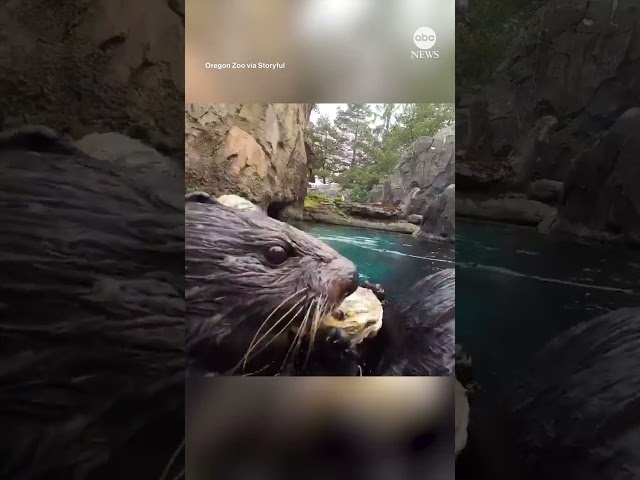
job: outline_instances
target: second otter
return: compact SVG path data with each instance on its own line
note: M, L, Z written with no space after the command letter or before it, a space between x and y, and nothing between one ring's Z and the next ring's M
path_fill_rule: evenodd
M186 350L191 361L206 371L230 374L279 374L291 364L296 344L301 345L303 335L313 340L320 318L334 309L358 287L358 277L354 264L320 241L291 226L262 214L242 211L222 205L212 200L207 203L186 202L185 213Z

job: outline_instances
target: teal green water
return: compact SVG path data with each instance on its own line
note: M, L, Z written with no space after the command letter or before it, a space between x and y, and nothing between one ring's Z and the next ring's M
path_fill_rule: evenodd
M376 283L382 284L388 296L392 297L406 290L423 277L440 270L454 267L454 249L452 245L434 243L406 235L357 228L308 223L295 225L328 244L342 255L354 262L357 267L361 278Z
M473 358L474 371L479 380L490 382L514 371L543 345L571 326L617 308L640 306L640 252L584 243L576 243L575 239L555 240L539 234L533 229L505 225L457 220L456 247L419 240L407 235L319 224L303 224L297 226L324 241L355 263L363 279L382 284L391 298L405 291L421 278L444 268L456 267L456 342L461 343Z
M616 308L640 306L640 252L598 245L576 243L574 239L552 239L532 229L502 225L456 220L456 342L462 344L473 359L474 372L486 382L496 380L510 371L515 371L543 345L570 327Z

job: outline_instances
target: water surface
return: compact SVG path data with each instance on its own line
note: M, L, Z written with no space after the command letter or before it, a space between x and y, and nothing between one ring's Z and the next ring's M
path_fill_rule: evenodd
M341 254L355 263L362 279L382 284L390 298L405 291L422 278L443 269L454 267L454 249L452 245L435 243L421 239L417 239L409 235L349 227L310 223L296 225L329 245Z
M542 345L571 326L620 307L640 306L640 252L627 250L617 247L575 242L575 239L554 239L540 234L534 229L513 226L457 220L456 251L456 342L463 344L473 359L474 372L480 381L498 381L510 371L515 370Z

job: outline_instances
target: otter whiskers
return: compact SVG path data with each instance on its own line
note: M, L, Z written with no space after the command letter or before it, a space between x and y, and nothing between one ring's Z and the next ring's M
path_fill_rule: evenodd
M304 308L302 304L288 322L265 344L260 346L260 349L250 354L252 350L248 350L243 359L245 359L243 366L243 371L246 367L246 362L253 357L263 351L283 333L288 329ZM243 373L247 376L256 375L272 366L272 362L263 366L256 371L251 373ZM270 333L268 332L256 342L253 348L259 345L262 340ZM275 323L274 327L276 326L286 318L286 314ZM232 373L240 367L239 363L232 371ZM287 314L292 310L290 309ZM301 302L297 302L298 305Z
M281 322L285 320L288 315L306 299L303 297L299 300L283 315L259 338L258 338L263 328L267 325L269 321L284 304L299 295L304 293L308 290L307 286L284 299L268 316L262 323L251 341L247 350L241 362L243 368L246 368L247 363L257 352L252 355L251 354L260 344ZM285 327L258 351L261 351L272 342L276 338L287 329L294 320L299 312L295 313Z
M315 299L308 305L306 313L296 334L288 350L284 360L281 366L280 370L283 370L288 363L289 357L296 353L300 346L302 339L302 333L306 327L310 314L313 308L317 302Z
M309 306L302 322L281 366L281 371L286 365L290 358L293 362L296 353L300 350L303 336L308 332L307 336L309 340L306 351L305 359L302 366L303 370L306 367L310 358L320 325L324 316L331 311L335 307L327 301L327 297L321 296L320 299L314 299ZM313 311L313 317L310 316Z
M328 314L327 306L328 306L326 297L322 296L318 302L318 306L314 312L314 316L311 322L311 326L309 336L309 342L304 362L302 368L306 368L312 351L319 326L322 319L327 312Z
M305 308L302 304L292 316L290 320L286 323L287 324L265 344L257 351L250 357L252 357L256 355L262 351L278 338L282 334L289 328L298 316L303 310ZM292 309L290 309L276 324L281 322ZM267 332L260 340L264 339L269 332ZM259 345L259 341L258 343L255 345ZM299 304L300 302L296 303Z
M243 368L246 368L246 364L248 360L256 355L274 341L280 335L289 328L289 327L304 308L304 305L300 306L294 315L292 315L290 319L280 331L276 334L265 344L261 346L260 350L252 354L251 354L254 349L259 346L263 340L267 338L270 333L282 322L284 321L293 310L303 302L304 298L299 300L283 315L256 341L254 337L244 357Z

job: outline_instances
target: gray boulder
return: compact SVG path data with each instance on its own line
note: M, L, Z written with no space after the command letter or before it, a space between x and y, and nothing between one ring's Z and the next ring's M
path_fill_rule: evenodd
M551 227L551 231L565 231L587 237L596 237L618 239L640 244L640 108L632 108L622 115L607 134L591 148L579 155L573 163L566 180L557 222Z
M455 182L455 127L452 125L442 128L434 137L420 137L411 144L388 179L373 188L370 201L396 205L400 205L403 215L422 214L426 205L439 196L447 186Z
M458 148L467 152L467 156L457 162L457 168L466 174L465 182L457 181L459 188L468 191L467 185L495 190L498 183L512 189L517 184L525 190L531 180L545 179L563 182L572 169L572 161L583 151L591 147L616 121L620 115L640 98L640 84L637 80L637 73L640 69L640 44L637 40L637 27L640 23L640 12L635 1L620 2L608 0L556 0L545 3L531 18L494 74L492 82L477 91L462 95L456 109ZM484 162L491 166L476 167ZM472 164L468 169L463 164L468 162Z
M455 211L458 216L476 218L485 220L496 221L532 226L536 226L556 213L556 209L553 207L541 202L524 198L515 198L506 196L501 198L492 199L457 198L456 202Z
M423 214L422 222L420 226L419 237L432 238L455 242L455 185L449 185L438 198L430 203L426 208Z
M528 196L530 199L552 204L556 204L560 198L561 192L562 194L563 182L546 179L540 179L535 181L534 181L529 185Z

